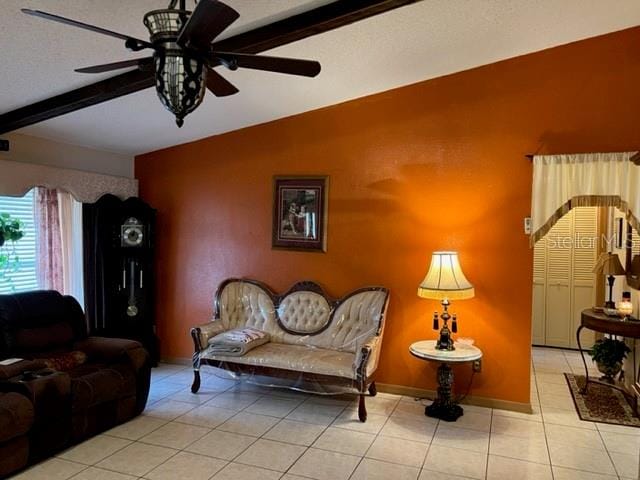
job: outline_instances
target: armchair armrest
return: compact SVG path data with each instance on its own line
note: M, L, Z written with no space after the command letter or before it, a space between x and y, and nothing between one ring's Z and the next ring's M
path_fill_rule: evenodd
M47 368L44 362L40 360L23 360L10 365L0 365L0 380L5 380L19 375L26 371L32 371Z
M222 322L218 319L214 319L211 321L206 323L192 328L191 331L192 338L194 342L195 351L199 352L203 350L207 347L209 339L225 331L226 329L222 324Z
M382 335L372 335L363 342L356 353L356 357L354 363L354 367L357 381L363 382L374 373L377 367L380 351L380 347L382 339Z
M105 361L109 362L122 360L129 361L134 367L136 371L149 364L149 355L142 345L138 342L133 340L117 338L95 337L89 337L74 344L73 349L83 351L91 361Z

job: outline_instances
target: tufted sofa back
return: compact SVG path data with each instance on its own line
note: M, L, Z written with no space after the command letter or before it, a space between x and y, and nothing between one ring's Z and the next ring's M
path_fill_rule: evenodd
M337 300L327 297L319 286L312 282L301 282L293 286L287 293L280 295L273 293L269 288L257 281L241 279L231 279L223 282L216 295L215 315L222 323L225 328L240 328L244 326L254 327L269 333L273 342L353 352L370 336L382 333L385 312L388 299L388 290L382 287L369 287L357 290Z
M268 291L253 283L245 281L230 281L219 288L216 300L216 317L220 319L226 329L233 329L248 326L271 333L276 325L273 301Z

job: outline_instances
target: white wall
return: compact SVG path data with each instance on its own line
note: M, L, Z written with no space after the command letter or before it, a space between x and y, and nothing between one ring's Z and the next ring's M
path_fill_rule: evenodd
M134 160L132 156L97 150L26 135L11 133L0 137L9 140L11 144L9 152L0 152L0 160L10 160L91 172L130 178L134 178Z

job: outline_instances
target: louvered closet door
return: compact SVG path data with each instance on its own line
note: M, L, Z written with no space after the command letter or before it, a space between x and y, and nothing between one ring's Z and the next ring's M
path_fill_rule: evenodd
M632 258L640 254L640 234L634 229L632 229Z
M598 207L580 207L573 210L561 218L545 237L534 246L533 297L532 322L532 344L537 345L577 348L575 333L580 324L581 311L595 305L595 277L592 272L597 256L598 222ZM584 330L581 339L583 347L590 347L594 340L593 332Z
M595 303L595 278L593 271L597 258L598 209L594 207L582 207L573 210L573 226L574 238L572 266L573 271L572 278L573 285L572 290L572 332L576 332L580 324L582 310L593 307ZM594 332L584 328L581 334L581 342L583 347L590 347L594 341ZM571 347L578 348L577 342L573 333L571 340Z
M534 247L533 278L532 309L532 343L535 345L545 345L545 314L546 270L546 235L536 243Z
M572 236L572 217L571 212L559 220L547 235L546 250L547 271L546 282L545 315L545 345L560 347L571 347L571 294L570 287L572 250L571 246Z

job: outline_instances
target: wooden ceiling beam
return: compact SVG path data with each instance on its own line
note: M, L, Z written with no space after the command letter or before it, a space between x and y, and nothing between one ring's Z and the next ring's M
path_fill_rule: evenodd
M416 3L422 0L339 0L316 8L223 40L213 43L213 50L256 54L262 52L332 30L409 4Z
M30 125L75 111L151 87L155 84L154 72L150 71L134 70L43 100L0 115L0 134L10 132Z
M339 0L334 2L214 43L213 48L220 51L231 51L245 53L258 53L332 30L421 0ZM0 115L0 134L10 132L46 120L152 87L154 83L153 72L138 70L134 70L47 99Z

